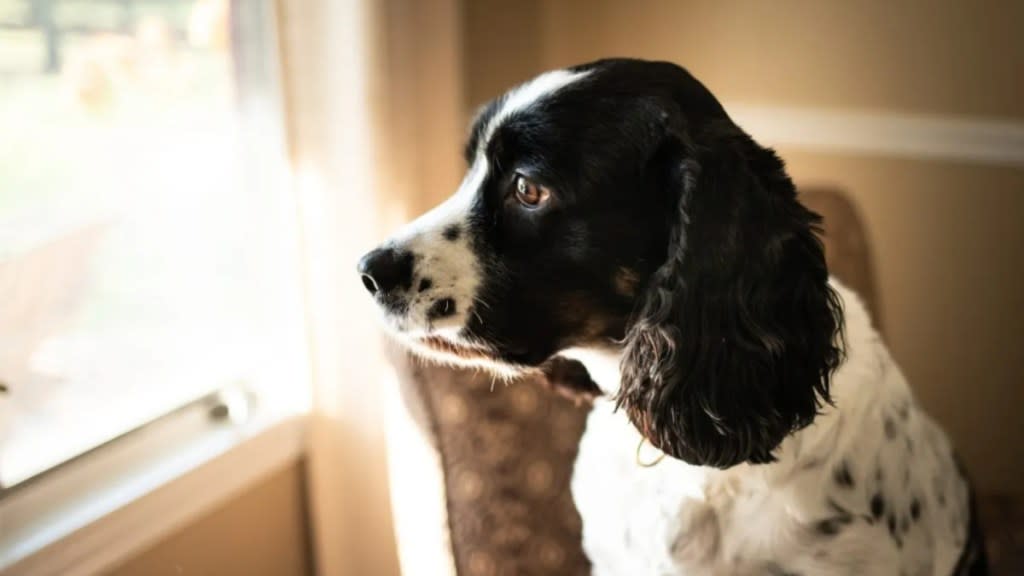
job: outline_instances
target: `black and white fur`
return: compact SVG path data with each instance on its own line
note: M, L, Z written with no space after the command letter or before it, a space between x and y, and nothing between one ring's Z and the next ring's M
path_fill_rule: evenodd
M541 75L487 105L476 118L466 151L469 172L453 198L413 223L359 264L364 282L385 311L386 323L403 342L431 358L486 368L510 377L579 360L590 376L573 387L596 396L581 445L571 488L583 520L583 544L597 575L756 574L944 576L987 573L968 484L944 433L922 412L856 296L828 276L817 231L819 217L802 206L780 160L736 126L708 90L684 70L670 63L606 60ZM541 205L524 205L514 191L521 177L551 193Z

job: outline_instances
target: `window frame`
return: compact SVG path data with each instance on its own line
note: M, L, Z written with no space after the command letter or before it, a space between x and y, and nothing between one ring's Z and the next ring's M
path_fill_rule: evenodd
M309 366L299 366L293 382L279 382L281 388L304 391L284 400L257 388L245 418L233 419L223 397L240 391L222 388L8 489L0 500L0 576L28 574L35 576L91 574L114 567L269 475L301 460L306 455L310 381ZM288 160L277 7L273 0L258 0L258 8L247 13L232 6L232 36L242 129L247 136L246 160L257 168L262 185L275 187L285 193L292 192ZM298 211L293 212L296 228L285 232L294 244L298 263ZM239 49L251 37L258 37L260 50ZM297 263L295 272L301 278L302 270Z
M112 568L267 476L297 462L306 451L306 416L302 413L289 413L258 405L245 422L237 423L210 418L214 393L38 477L0 500L0 574L37 576L91 574Z

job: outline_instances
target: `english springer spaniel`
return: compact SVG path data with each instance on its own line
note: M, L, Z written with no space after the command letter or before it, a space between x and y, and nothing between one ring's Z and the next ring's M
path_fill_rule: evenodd
M476 117L464 152L469 169L455 195L361 259L357 271L382 310L389 330L414 350L430 358L484 368L509 378L539 370L564 373L566 359L579 360L590 375L576 390L596 395L576 461L572 491L583 521L583 545L597 575L951 575L987 573L968 482L943 431L921 410L856 295L828 276L818 231L820 217L802 206L780 159L734 124L715 97L687 71L668 62L605 60L540 75L486 105Z

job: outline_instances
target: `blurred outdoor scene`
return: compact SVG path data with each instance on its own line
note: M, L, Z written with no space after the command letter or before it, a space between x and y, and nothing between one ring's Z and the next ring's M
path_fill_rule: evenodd
M0 0L0 241L0 473L0 488L8 487L168 411L219 386L246 381L268 372L260 346L269 346L261 304L276 272L270 273L272 236L275 199L245 183L230 25L233 9L226 0Z

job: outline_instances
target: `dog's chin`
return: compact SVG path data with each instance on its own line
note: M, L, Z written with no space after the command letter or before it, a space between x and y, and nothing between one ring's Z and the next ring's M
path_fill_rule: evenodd
M429 334L413 338L416 344L426 350L427 355L434 355L446 359L451 358L471 362L496 362L493 354L485 347L467 344L440 334Z
M464 318L453 317L433 322L418 322L406 315L383 314L383 325L386 332L397 342L420 358L432 363L487 372L493 376L505 380L517 379L536 370L523 365L508 361L495 347L465 334Z
M485 346L468 343L460 339L437 333L414 335L403 334L399 339L416 355L431 362L463 368L486 371L497 377L510 380L520 377L529 372L528 368L501 360L493 350Z

